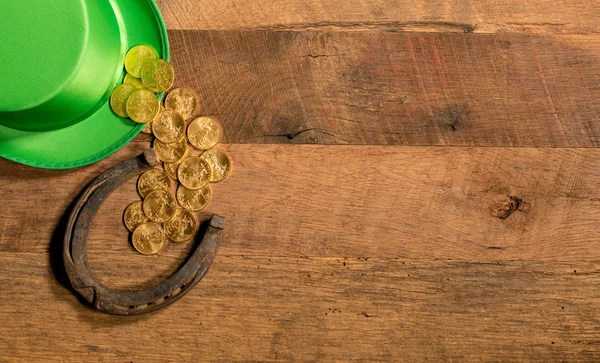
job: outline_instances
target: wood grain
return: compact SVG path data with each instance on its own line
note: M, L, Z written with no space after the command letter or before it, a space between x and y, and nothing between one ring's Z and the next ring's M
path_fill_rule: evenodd
M217 115L224 123L227 146L234 159L234 174L225 182L214 186L215 199L202 218L214 212L227 217L226 231L216 259L205 279L180 302L156 314L127 318L104 315L82 305L67 288L61 258L64 216L79 191L104 169L147 149L149 138L142 135L114 155L94 165L70 171L36 170L0 159L0 361L175 361L360 362L600 361L600 144L600 4L584 0L435 0L327 0L157 0L168 26L177 86L195 87L203 98L203 114ZM106 200L93 223L89 244L89 262L101 282L126 290L152 286L174 272L187 257L191 244L170 244L160 256L144 257L133 252L121 220L124 207L138 198L133 179Z
M198 90L203 100L203 113L218 115L225 127L226 141L234 143L307 143L332 144L563 147L599 147L600 141L600 36L550 36L511 34L399 33L380 31L349 32L345 31L291 32L247 31L170 31L177 85L191 86Z
M478 361L534 360L539 361L597 361L600 357L598 346L599 263L513 262L491 263L444 261L408 261L392 259L281 258L275 257L227 257L219 254L207 276L197 288L175 305L153 315L125 318L98 313L80 304L72 294L58 283L47 265L47 256L42 253L0 253L0 318L3 322L0 346L4 359L28 361L78 360L97 361L286 361ZM112 267L105 281L114 286L124 286L122 267L137 267L134 278L155 273L138 262L148 259L134 254L105 253L101 263Z
M279 30L283 29L332 28L358 29L381 28L409 30L446 31L467 27L472 32L513 32L560 33L587 33L599 31L600 5L595 2L580 0L531 0L527 1L509 0L485 0L474 2L467 0L435 1L419 0L398 0L394 1L378 0L304 0L300 1L274 0L255 1L251 0L207 0L200 3L194 0L157 0L168 27L174 29L224 30L255 29Z
M228 224L220 254L232 255L435 258L446 259L475 259L483 261L533 259L537 260L586 261L600 260L600 149L464 148L450 147L412 148L344 146L227 145L235 164L232 176L225 182L214 186L214 200L207 212L227 216ZM0 178L6 198L1 208L5 217L0 234L0 251L46 251L48 240L66 206L83 184L108 162L90 169L74 172L67 178L59 172L44 172L35 179L15 178L20 167L11 167L15 172ZM133 179L104 202L94 223L89 247L129 253L128 234L122 224L122 213L128 204L139 199ZM15 195L27 189L32 199L28 204ZM131 155L141 150L130 146ZM30 171L22 166L23 175ZM41 202L44 208L34 207Z

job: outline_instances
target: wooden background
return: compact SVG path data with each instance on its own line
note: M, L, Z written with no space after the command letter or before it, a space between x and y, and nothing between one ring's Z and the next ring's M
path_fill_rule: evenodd
M209 210L227 217L226 232L214 264L202 283L177 304L155 314L127 318L104 315L82 305L62 282L60 254L63 215L78 192L101 171L148 148L148 137L140 136L118 153L95 165L72 171L39 171L0 159L0 360L47 361L395 361L600 361L600 3L588 0L203 0L158 0L169 29L177 84L197 88L204 102L204 113L218 115L224 124L227 146L236 163L231 178L214 188L216 197ZM107 199L94 223L90 243L90 263L101 280L111 286L131 289L150 286L174 272L190 247L172 244L161 255L147 258L133 252L120 218L126 205L137 199L133 180Z

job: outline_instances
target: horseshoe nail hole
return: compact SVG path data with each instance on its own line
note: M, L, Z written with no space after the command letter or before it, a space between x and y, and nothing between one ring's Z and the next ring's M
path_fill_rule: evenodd
M187 286L184 284L182 285L181 285L180 289L182 290Z
M170 295L168 295L164 297L164 300L166 300L170 298Z
M130 305L129 308L130 309L135 309L135 306L134 305Z
M151 302L146 305L149 306L150 306L154 303L152 302Z

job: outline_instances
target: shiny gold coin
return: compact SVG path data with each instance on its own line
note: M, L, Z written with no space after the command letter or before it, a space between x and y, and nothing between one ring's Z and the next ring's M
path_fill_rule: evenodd
M141 131L142 132L148 134L152 134L152 125L155 120L159 117L161 111L165 110L161 102L160 107L160 111L159 113L153 121L146 123L144 127Z
M154 59L152 60L148 60L143 66L141 78L143 83L146 88L156 93L167 91L173 85L174 77L174 72L170 63L161 59Z
M198 228L198 222L194 215L188 211L183 209L177 209L173 218L164 223L164 231L168 238L175 242L185 242L191 240L195 235Z
M185 122L182 116L174 110L165 110L161 112L153 122L152 131L157 139L165 143L173 143L181 139L185 134Z
M142 202L138 201L131 204L127 207L124 213L124 223L128 230L132 232L141 224L149 222L149 220L144 213L142 207Z
M124 78L123 84L131 85L135 87L135 88L139 90L142 89L146 89L146 88L141 81L141 79L137 78L134 77L129 74L126 74Z
M136 90L135 86L129 85L124 85L124 84L115 88L112 93L110 100L110 105L113 111L119 116L124 117L128 117L128 113L126 107L127 102L130 97Z
M133 121L140 123L147 123L153 120L158 114L160 110L160 101L153 92L146 90L137 90L127 99L126 109L129 116Z
M199 113L200 109L200 103L197 94L193 89L189 88L179 88L175 89L168 94L165 100L165 107L168 109L172 109L176 111L181 114L184 119L187 120Z
M177 202L174 196L167 191L163 190L156 190L147 195L143 202L143 210L145 215L152 221L158 223L162 223L167 221L173 217L175 213L177 205Z
M215 146L221 141L223 134L222 128L219 122L214 118L203 116L195 119L189 124L187 132L189 142L198 149L203 150L207 150Z
M173 143L168 144L164 143L159 140L155 140L153 146L160 160L164 162L175 162L182 159L185 154L187 150L187 141L185 137Z
M197 190L189 189L182 185L180 185L177 190L177 199L180 205L187 210L192 212L196 212L202 210L208 206L212 197L212 190L209 185L207 185Z
M163 166L165 171L170 178L174 180L178 180L177 171L180 164L183 160L192 155L189 151L189 149L187 149L183 157L179 160L175 162L163 162Z
M199 157L188 157L179 165L178 172L178 178L181 184L190 189L197 190L207 185L211 179L211 167L207 161Z
M228 154L224 151L219 149L211 149L204 152L200 157L208 162L211 167L212 171L211 183L219 182L227 178L231 172L232 167L232 163L230 158Z
M150 169L142 174L138 180L137 187L139 194L144 198L153 191L158 190L164 190L169 191L171 187L171 181L166 173L158 169Z
M155 59L158 57L156 52L150 47L145 45L139 45L132 48L127 54L125 58L125 67L127 72L132 76L136 78L141 78L142 74L142 69L144 65L147 61Z
M163 229L156 223L149 222L139 225L133 232L132 239L132 243L135 249L140 253L146 255L151 255L156 254L162 250L168 241L167 237Z
M151 134L152 134L152 121L145 124L144 123L144 127L141 131L142 133Z

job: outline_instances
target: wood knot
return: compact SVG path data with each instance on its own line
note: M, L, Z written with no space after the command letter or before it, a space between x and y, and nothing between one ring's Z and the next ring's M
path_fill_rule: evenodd
M524 202L519 198L514 196L510 196L499 202L493 204L490 208L490 212L492 216L499 219L504 220L511 216L514 212L518 211Z
M457 131L464 126L470 117L471 111L468 104L463 103L461 104L451 104L438 111L437 114L438 124L443 125L449 127L452 132Z

